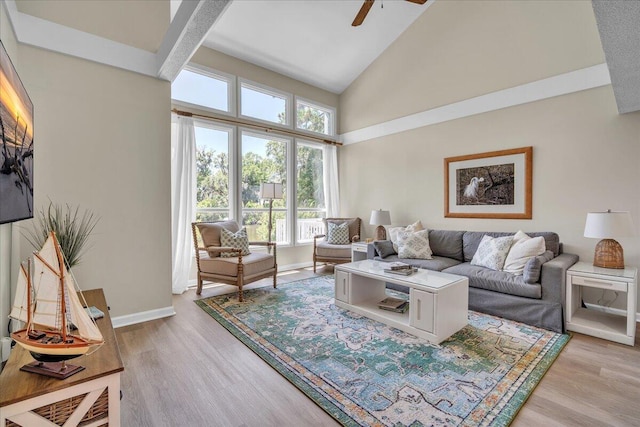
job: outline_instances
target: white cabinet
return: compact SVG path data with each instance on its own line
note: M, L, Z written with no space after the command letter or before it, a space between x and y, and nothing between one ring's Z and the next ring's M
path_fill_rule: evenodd
M348 303L349 301L350 274L350 273L339 270L335 272L335 299Z
M637 269L628 267L624 269L610 269L597 267L585 262L579 262L567 270L566 301L566 330L577 332L633 346L635 341L637 293ZM582 307L582 296L584 288L592 288L611 291L622 294L626 299L626 306L625 315L623 316Z
M364 260L368 259L367 258L367 250L368 244L364 242L354 242L356 243L352 243L351 247L352 251L352 255L351 257L352 262Z
M434 316L435 312L434 303L434 294L420 290L414 289L410 289L410 307L414 307L410 312L410 325L416 328L429 332L434 332Z

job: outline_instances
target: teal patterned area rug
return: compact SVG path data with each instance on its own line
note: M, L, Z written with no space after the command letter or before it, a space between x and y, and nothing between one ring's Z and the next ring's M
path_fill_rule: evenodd
M196 303L327 412L345 426L506 426L511 422L532 391L568 341L569 336L474 312L469 312L469 324L440 345L434 345L409 334L354 313L338 308L333 303L333 276L323 276L280 285L278 289L262 288L245 291L245 303L238 303L236 293L197 300Z

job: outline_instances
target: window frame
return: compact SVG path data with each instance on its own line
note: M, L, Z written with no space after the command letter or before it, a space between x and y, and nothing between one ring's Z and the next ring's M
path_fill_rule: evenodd
M294 95L290 93L273 88L244 78L238 77L237 92L237 117L256 122L291 130L295 127L292 120L293 116L293 111ZM262 119L255 117L242 114L242 105L243 101L242 96L242 90L243 86L258 92L285 99L285 113L287 121L285 124Z
M336 121L337 109L334 107L304 98L296 95L294 97L293 110L293 114L295 117L294 129L298 132L304 133L318 137L318 136L325 137L336 137ZM300 102L324 111L330 113L329 130L329 134L313 131L298 127L297 120L297 112L298 102Z
M208 77L213 79L220 80L227 83L228 87L227 94L227 102L229 109L229 111L214 108L176 99L172 97L171 99L172 103L181 106L215 113L227 116L236 117L238 111L236 102L237 98L236 94L237 90L237 76L197 64L189 63L180 71L185 70Z

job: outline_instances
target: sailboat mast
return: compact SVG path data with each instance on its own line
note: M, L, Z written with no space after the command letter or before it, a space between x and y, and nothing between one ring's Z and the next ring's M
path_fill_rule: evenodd
M52 231L53 237L54 235L55 248L58 260L60 273L59 278L59 290L61 297L61 305L62 337L63 341L67 341L66 314L66 309L65 286L65 276L64 274L66 270L63 257L57 239Z
M32 294L31 271L31 260L30 257L27 261L27 275L26 273L27 279L26 283L27 289L27 331L31 330L32 326L32 302L31 298ZM23 265L20 267L24 269Z

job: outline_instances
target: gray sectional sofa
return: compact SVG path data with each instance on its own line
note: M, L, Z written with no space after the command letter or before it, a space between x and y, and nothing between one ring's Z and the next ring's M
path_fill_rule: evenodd
M429 245L433 253L432 259L401 259L391 250L379 250L386 245L382 242L369 243L367 258L387 262L399 261L422 268L466 276L469 278L469 309L517 321L557 332L564 333L565 278L567 269L578 261L578 255L562 253L562 245L557 234L552 232L539 232L525 233L531 237L543 236L548 253L527 265L524 275L517 276L503 271L497 271L470 264L484 234L494 237L514 235L516 233L437 230L428 230ZM403 291L408 289L388 284L388 286Z

